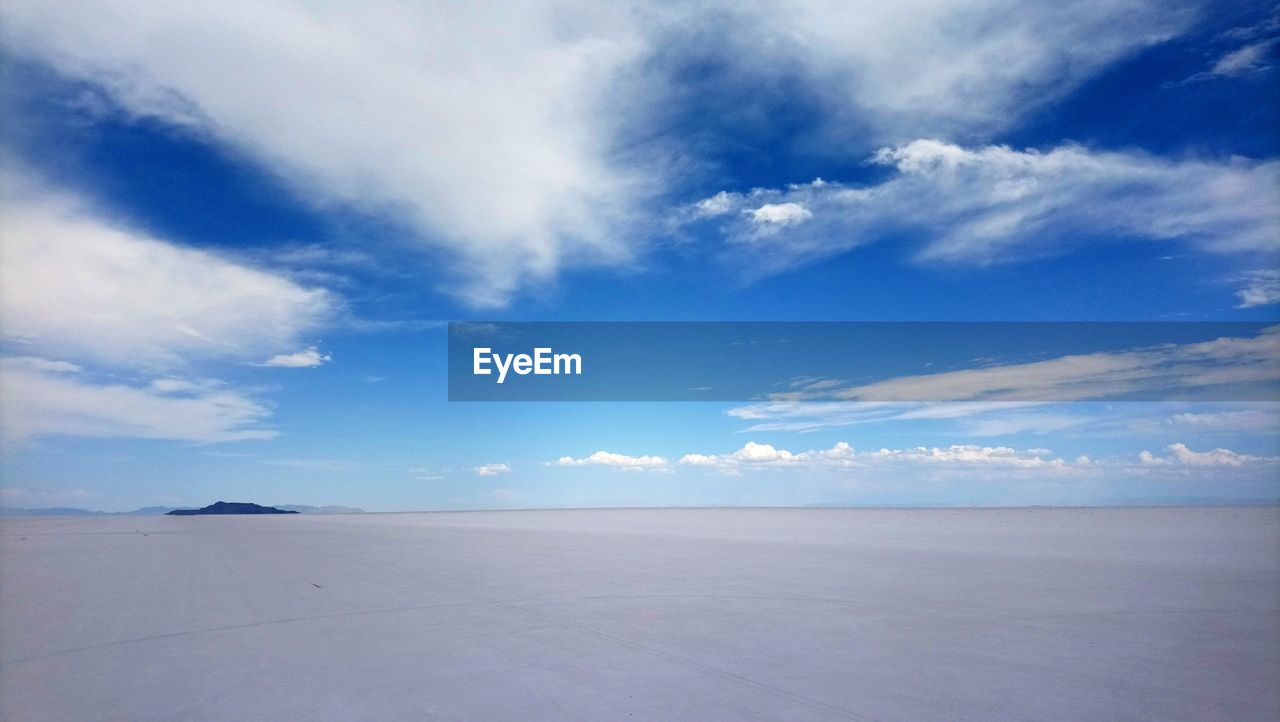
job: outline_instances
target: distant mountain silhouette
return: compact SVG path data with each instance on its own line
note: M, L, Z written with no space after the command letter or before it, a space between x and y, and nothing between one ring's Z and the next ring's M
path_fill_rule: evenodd
M168 515L219 515L234 514L238 515L249 514L297 514L297 511L284 510L273 507L259 505L251 503L244 503L219 501L200 509L176 509L168 512Z
M190 513L198 510L188 507L149 506L130 511L116 511L112 512L63 507L43 508L21 508L0 506L0 517L93 516L152 516L165 515L172 511L178 510ZM286 505L276 505L277 510L296 512L304 514L345 514L364 513L363 509L352 507L330 506Z
M164 515L175 508L170 507L152 506L131 511L117 512L110 512L98 511L75 508L56 507L50 508L24 508L0 507L0 516L11 517L75 516L151 516Z

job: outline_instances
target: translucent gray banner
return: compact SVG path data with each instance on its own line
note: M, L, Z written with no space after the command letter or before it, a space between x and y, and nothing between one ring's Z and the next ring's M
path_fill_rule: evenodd
M454 401L821 401L862 402L981 401L1038 402L1087 401L1280 401L1280 326L1260 323L956 322L453 322L448 327L449 400Z

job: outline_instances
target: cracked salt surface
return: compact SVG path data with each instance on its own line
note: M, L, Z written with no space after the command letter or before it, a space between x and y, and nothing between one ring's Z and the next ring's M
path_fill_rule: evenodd
M587 510L321 516L3 519L0 529L0 719L49 719L406 718L489 719L1056 719L1268 720L1280 717L1280 508L1142 509L839 510L835 509Z

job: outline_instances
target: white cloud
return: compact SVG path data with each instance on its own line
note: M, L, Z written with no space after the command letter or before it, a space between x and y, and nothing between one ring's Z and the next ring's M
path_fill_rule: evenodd
M1117 2L1022 3L1011 0L981 0L961 3L920 0L886 3L869 0L802 0L716 6L706 16L721 24L727 16L742 19L732 30L735 41L733 61L770 77L769 69L783 69L816 85L831 119L825 132L837 142L864 128L879 142L896 143L921 134L971 137L997 132L1047 104L1068 95L1085 80L1120 59L1176 35L1195 20L1192 4L1133 0Z
M1093 399L1126 395L1167 395L1174 392L1275 381L1280 379L1280 327L1272 326L1253 338L1223 337L1209 341L1122 351L1070 355L1042 361L991 366L938 373L898 377L856 386L787 392L770 395L778 402L832 399L847 401L890 402L916 401L1041 402Z
M784 225L794 224L812 218L813 213L800 204L788 202L779 204L765 204L758 208L746 212L751 216L751 220L757 224Z
M1029 449L1021 452L1009 447L991 447L975 445L953 445L948 447L917 447L900 450L882 449L867 453L871 457L879 459L937 464L948 463L1007 466L1026 469L1061 469L1067 467L1067 462L1060 458L1044 458L1050 451L1043 449ZM1083 456L1083 463L1078 456L1076 463L1089 464L1088 458Z
M1265 305L1280 303L1280 270L1267 269L1251 271L1245 274L1246 286L1236 292L1240 301L1237 308L1248 308Z
M1273 38L1249 44L1227 53L1216 61L1211 71L1213 75L1229 77L1266 68L1270 65L1270 52L1279 40Z
M1119 239L1178 240L1217 253L1274 253L1280 250L1280 162L1171 160L1136 153L1092 151L1072 144L1044 152L990 146L973 149L925 139L877 151L872 161L893 168L897 174L877 185L862 187L826 182L718 196L729 209L749 214L756 208L800 205L813 215L799 231L783 226L763 235L751 219L726 213L719 223L734 252L753 276L777 272L875 241L894 232L914 232L928 239L915 258L925 265L990 265L1061 253L1080 243Z
M41 436L66 435L91 437L164 439L204 443L274 438L278 433L265 425L271 414L270 410L244 393L211 381L198 382L163 379L143 386L91 379L72 365L38 359L9 357L0 360L0 435L10 444Z
M1064 95L1120 58L1183 32L1195 17L1184 6L1146 0L1035 4L988 0L961 3L806 0L670 5L630 2L605 6L572 0L531 3L407 3L353 6L282 0L266 3L206 3L145 7L129 0L14 0L3 5L2 39L9 52L41 59L67 75L100 83L127 112L182 126L258 160L319 205L342 204L400 220L413 230L416 242L449 257L457 281L446 288L476 306L500 306L523 287L552 279L564 265L630 264L645 233L628 233L637 206L669 177L613 154L635 138L616 138L618 119L678 101L661 93L673 80L642 76L662 69L675 37L729 38L721 49L729 63L766 79L802 83L823 106L818 142L857 152L868 141L897 144L918 136L984 138ZM653 167L686 168L688 159L657 159ZM227 67L252 67L252 83L225 71ZM711 199L700 210L706 215L724 211Z
M341 301L324 289L304 287L282 277L202 251L181 247L119 225L89 210L82 201L5 177L3 198L4 214L0 222L0 321L4 336L46 354L89 358L117 365L177 365L190 358L252 358L296 343L297 336L332 319Z
M1202 452L1192 451L1185 443L1175 443L1168 446L1169 455L1160 458L1145 450L1138 455L1142 465L1153 466L1181 465L1190 466L1217 466L1240 467L1250 463L1275 461L1277 459L1242 454L1223 448L1216 448Z
M319 366L330 361L332 357L328 354L322 354L316 347L312 346L300 351L288 354L281 354L273 356L259 365L274 367L303 368Z
M511 467L507 464L503 463L488 463L473 468L474 473L483 477L494 476L512 471Z
M1280 7L1266 18L1253 25L1233 28L1219 35L1216 41L1228 43L1232 46L1230 50L1220 53L1208 70L1194 74L1182 82L1187 83L1235 77L1269 69L1272 65L1272 51L1280 40L1274 36L1280 29Z
M574 458L570 456L561 457L556 463L563 466L610 466L631 471L654 470L667 470L669 466L667 460L660 456L632 456L600 450L584 458Z
M8 51L39 57L66 74L99 82L130 113L184 126L258 159L318 204L342 204L397 217L416 230L416 241L451 256L459 281L445 289L480 307L503 304L521 285L550 278L562 263L622 262L630 253L611 230L639 189L628 168L607 159L609 115L602 106L612 71L634 61L641 47L625 7L615 10L584 3L402 3L354 6L286 0L264 3L191 3L148 9L128 0L93 0L78 3L15 0L4 5L3 37ZM252 82L226 70L230 67L253 68Z
M1176 414L1166 420L1167 425L1196 432L1231 432L1235 433L1262 432L1280 435L1280 413L1273 409L1262 409L1253 408L1236 410L1200 412L1187 412Z
M829 449L794 452L749 440L740 450L725 455L688 454L681 458L680 465L706 467L732 475L755 469L870 469L886 465L923 464L961 468L998 466L1017 469L1068 470L1073 465L1060 458L1047 458L1053 453L1045 449L1031 449L1019 451L1009 447L991 447L975 445L954 445L946 447L917 447L905 449L882 449L859 452L846 442L838 442ZM1075 466L1089 464L1087 458L1083 462L1077 459Z

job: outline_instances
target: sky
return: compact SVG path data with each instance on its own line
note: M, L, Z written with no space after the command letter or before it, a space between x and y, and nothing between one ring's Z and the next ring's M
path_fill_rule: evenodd
M776 395L721 401L448 401L448 321L1250 322L1262 331L1212 347L1218 361L1258 352L1264 380L1277 381L1273 322L1280 322L1280 11L1270 2L1081 1L578 3L175 3L153 8L122 0L10 0L0 13L0 505L114 510L231 501L364 507L368 511L630 505L964 505L1194 503L1280 499L1280 409L1273 394L1198 401ZM798 380L802 359L782 359L776 380L806 390L837 379Z

